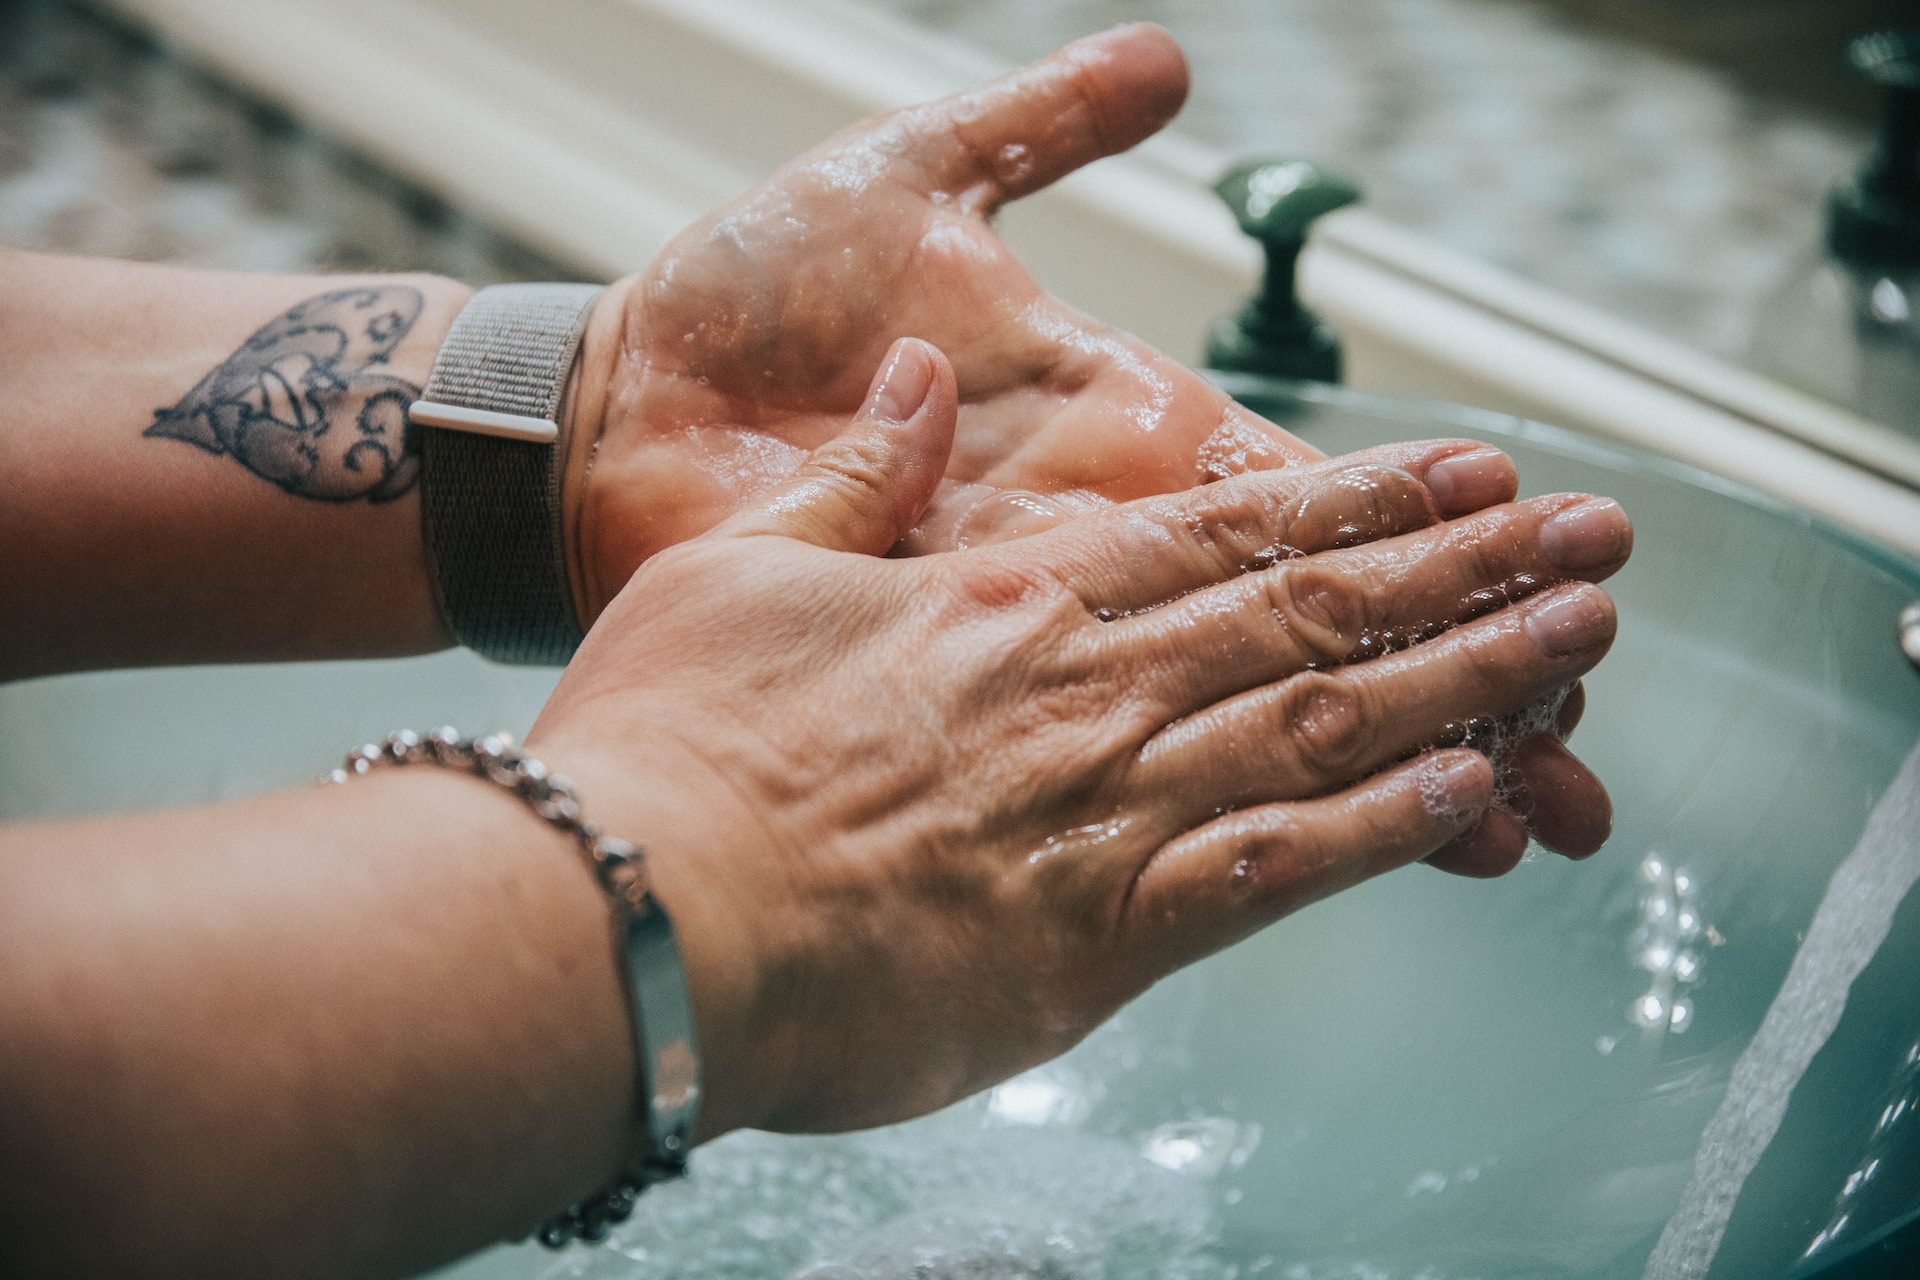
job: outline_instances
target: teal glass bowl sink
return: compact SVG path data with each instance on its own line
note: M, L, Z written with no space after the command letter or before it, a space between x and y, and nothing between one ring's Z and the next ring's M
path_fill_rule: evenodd
M699 1150L687 1182L655 1189L611 1241L562 1255L507 1245L448 1270L463 1280L562 1276L774 1279L1379 1280L1920 1275L1908 1245L1920 1187L1920 894L1904 894L1920 854L1920 682L1897 646L1897 615L1920 596L1920 567L1801 513L1688 469L1510 418L1293 384L1222 379L1247 404L1331 453L1425 435L1477 436L1513 454L1526 492L1586 490L1618 497L1638 528L1634 561L1609 586L1619 604L1619 642L1589 681L1588 714L1571 743L1612 789L1617 821L1607 849L1578 866L1540 854L1498 882L1466 882L1413 866L1315 906L1153 989L1066 1057L930 1118L869 1133L809 1139L739 1133ZM33 682L0 691L0 818L211 799L319 775L346 745L403 725L526 729L553 679L453 654L402 662L102 674Z

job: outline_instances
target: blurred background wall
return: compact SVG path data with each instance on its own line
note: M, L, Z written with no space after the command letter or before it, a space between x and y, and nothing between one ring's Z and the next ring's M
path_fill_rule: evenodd
M434 195L343 150L276 108L230 88L122 23L68 0L0 0L0 245L258 271L426 270L481 284L513 279L566 279L570 272L498 234Z

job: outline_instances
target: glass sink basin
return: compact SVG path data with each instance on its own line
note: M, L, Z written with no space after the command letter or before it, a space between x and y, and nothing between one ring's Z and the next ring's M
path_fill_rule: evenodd
M1641 1277L1669 1219L1701 1214L1695 1167L1718 1171L1731 1207L1711 1270L1667 1256L1658 1275L1767 1278L1872 1273L1920 1207L1920 894L1881 893L1886 940L1820 906L1879 806L1881 843L1912 844L1920 769L1900 770L1920 738L1920 680L1896 646L1896 616L1920 594L1920 567L1714 478L1509 418L1288 384L1236 381L1235 395L1331 453L1422 435L1475 435L1514 454L1527 492L1582 489L1619 497L1639 530L1634 562L1611 584L1622 620L1615 652L1589 680L1589 711L1573 742L1614 792L1616 831L1606 850L1580 866L1543 854L1489 884L1410 867L1307 910L1224 954L1161 983L1068 1056L931 1118L866 1134L804 1139L740 1133L700 1150L689 1182L653 1190L614 1240L564 1255L504 1246L447 1271L461 1280L571 1276L1180 1280L1447 1280L1458 1277ZM526 729L553 678L452 654L400 662L123 673L44 680L0 691L0 818L210 799L317 776L351 743L407 724ZM1726 1161L1696 1157L1711 1121L1722 1149L1755 1089L1751 1045L1807 936L1853 945L1866 966L1850 984L1824 969L1787 1015L1845 1010L1794 1079L1771 1086L1785 1114L1729 1186ZM1723 1107L1744 1054L1744 1084Z

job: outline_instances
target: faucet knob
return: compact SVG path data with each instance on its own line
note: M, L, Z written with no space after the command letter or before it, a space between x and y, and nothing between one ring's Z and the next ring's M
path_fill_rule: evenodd
M1878 32L1855 39L1849 50L1851 64L1863 77L1885 90L1885 111L1873 151L1859 174L1833 191L1828 210L1829 245L1836 258L1875 270L1920 268L1920 30Z
M1359 184L1343 174L1301 159L1274 158L1245 161L1233 167L1215 186L1216 193L1230 206L1242 230L1260 242L1267 257L1260 291L1236 314L1217 321L1208 338L1207 363L1213 369L1331 382L1340 381L1341 361L1337 337L1319 318L1300 304L1295 291L1295 269L1312 223L1322 215L1361 199Z

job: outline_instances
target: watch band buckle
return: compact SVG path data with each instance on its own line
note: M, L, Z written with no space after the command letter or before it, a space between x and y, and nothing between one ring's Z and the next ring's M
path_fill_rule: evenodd
M479 409L439 401L417 400L408 407L409 418L416 424L532 443L553 443L559 435L557 423L550 419Z

